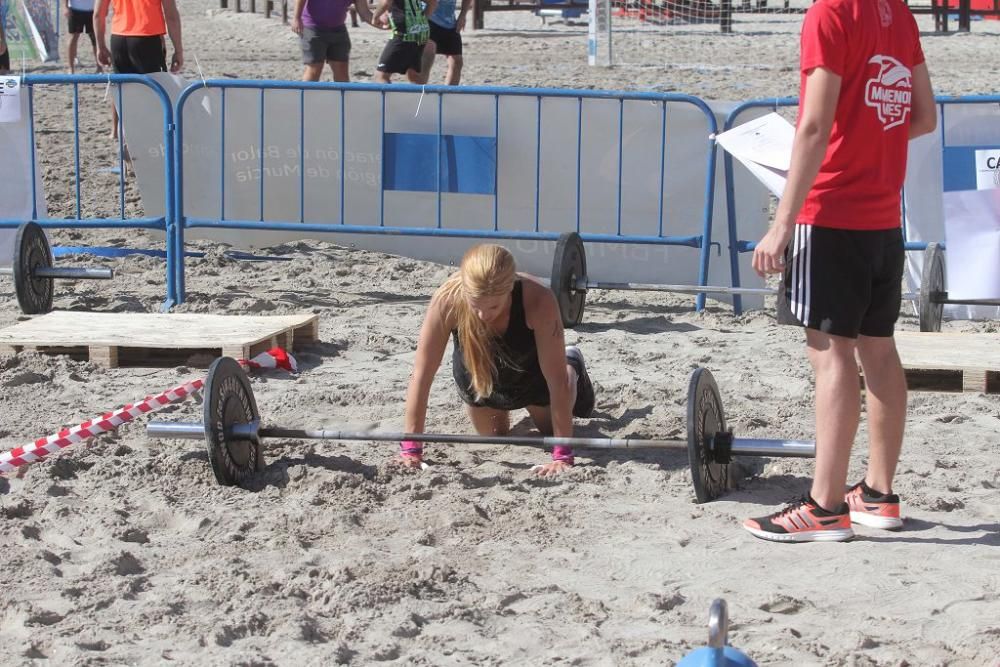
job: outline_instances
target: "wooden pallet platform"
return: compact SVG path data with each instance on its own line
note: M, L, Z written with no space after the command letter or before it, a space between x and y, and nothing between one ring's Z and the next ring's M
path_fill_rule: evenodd
M1000 334L926 333L908 331L895 333L898 350L906 373L909 389L917 391L939 391L1000 393Z
M98 313L67 311L57 311L25 321L0 331L0 354L12 354L26 349L48 354L62 354L108 367L131 366L147 366L166 367L182 365L206 367L218 356L230 356L240 359L247 359L276 346L290 351L304 345L318 341L319 315L310 314L287 316L227 316L199 314Z

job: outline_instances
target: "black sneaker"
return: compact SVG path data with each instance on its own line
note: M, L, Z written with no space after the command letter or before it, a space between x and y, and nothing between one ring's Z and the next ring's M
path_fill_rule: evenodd
M581 418L589 418L593 412L595 404L595 395L592 383L587 372L583 355L579 348L571 345L565 348L566 361L577 371L577 391L576 400L572 410L573 416Z

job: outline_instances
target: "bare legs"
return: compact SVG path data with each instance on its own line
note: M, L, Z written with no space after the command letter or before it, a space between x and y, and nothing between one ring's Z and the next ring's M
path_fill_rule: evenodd
M508 411L484 407L467 406L467 412L477 433L481 435L508 435L510 428L510 420ZM551 413L549 406L527 406L527 410L539 432L546 436L552 434ZM566 367L570 406L574 405L576 398L577 376L576 370L567 363Z
M867 407L869 415L869 467L865 482L874 489L884 493L892 492L891 484L901 449L906 408L905 378L892 338L877 338L862 336L857 340L827 334L811 329L806 332L809 359L814 369L816 381L816 469L811 493L814 500L825 509L834 510L843 502L851 450L860 420L861 401L855 351L860 359L868 386Z
M334 82L350 82L349 69L349 63L346 61L326 61L331 70ZM302 80L308 82L320 81L324 66L324 62L305 64L303 73Z

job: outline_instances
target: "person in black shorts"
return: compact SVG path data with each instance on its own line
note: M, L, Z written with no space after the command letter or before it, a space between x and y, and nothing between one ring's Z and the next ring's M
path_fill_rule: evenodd
M463 66L463 46L461 34L465 27L466 15L472 3L472 0L462 0L460 11L456 19L455 12L456 0L439 0L434 13L429 16L429 39L424 51L422 62L422 80L425 84L429 80L430 72L436 56L441 55L447 57L447 71L445 79L445 85L459 85Z
M594 390L579 348L565 345L563 326L554 294L547 286L531 276L517 272L512 254L500 245L484 244L475 246L465 253L458 271L448 278L433 296L422 326L406 398L405 425L406 433L423 433L430 389L450 338L454 344L452 374L475 430L482 435L506 435L510 428L510 410L526 409L538 430L545 435L572 437L572 416L587 418L594 412ZM558 474L573 465L573 451L567 447L554 447L551 462L537 467L536 473L544 476ZM401 442L401 463L417 469L423 465L423 447L416 441Z
M377 27L392 29L392 36L382 51L376 68L375 81L379 83L391 83L391 74L406 74L410 83L423 83L421 72L423 52L429 36L428 15L436 5L435 0L429 0L426 4L420 0L382 0L372 17L372 23Z
M97 73L102 73L103 69L98 60L96 42L93 23L94 0L65 0L64 13L67 23L67 30L70 35L68 50L69 69L71 74L75 74L76 70L78 41L81 33L86 33L91 43Z

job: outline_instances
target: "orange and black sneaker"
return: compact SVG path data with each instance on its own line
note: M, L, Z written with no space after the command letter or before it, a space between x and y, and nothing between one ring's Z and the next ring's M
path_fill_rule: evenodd
M881 494L867 486L863 480L848 489L845 495L845 500L849 508L851 521L861 525L889 530L897 530L902 527L903 521L900 516L900 502L897 494Z
M828 511L819 506L811 497L806 497L769 516L746 520L742 526L756 537L767 540L782 542L845 541L854 537L848 508L845 503L835 512Z

